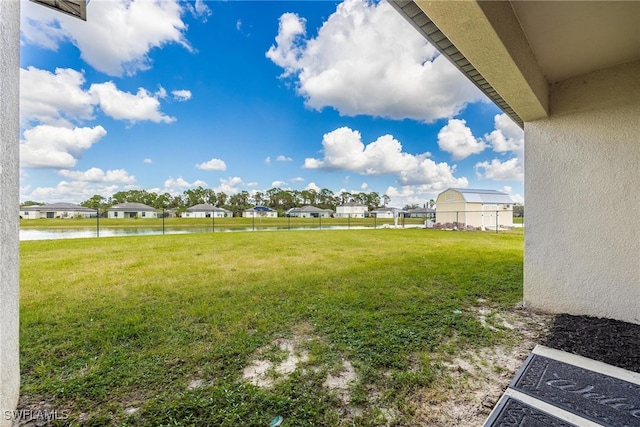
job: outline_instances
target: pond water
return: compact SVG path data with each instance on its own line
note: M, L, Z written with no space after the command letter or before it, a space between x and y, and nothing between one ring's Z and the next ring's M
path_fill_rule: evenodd
M203 233L212 233L212 227L166 228L164 231L160 228L138 228L134 227L122 228L108 228L107 227L99 229L99 237L95 228L84 228L80 229L66 228L20 229L20 241L41 240L49 240L75 238L85 238L144 235L180 234ZM214 232L268 231L291 230L320 230L318 226L300 227L285 227L241 227L226 228L222 227L216 227ZM374 227L354 226L323 226L321 230L356 229L365 229Z

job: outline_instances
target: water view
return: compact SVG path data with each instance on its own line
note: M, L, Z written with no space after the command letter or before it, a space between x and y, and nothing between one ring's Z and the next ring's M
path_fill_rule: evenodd
M57 229L53 228L33 229L20 229L20 241L65 239L74 238L81 238L110 237L140 235L183 234L198 233L210 233L215 231L212 227L164 228L142 227L112 228L107 227L99 229L99 233L96 229L82 228L75 229L65 228ZM216 227L215 232L269 231L294 230L327 230L366 229L375 227L359 226L322 226L321 228L317 226L304 226L292 227L282 226L260 227Z

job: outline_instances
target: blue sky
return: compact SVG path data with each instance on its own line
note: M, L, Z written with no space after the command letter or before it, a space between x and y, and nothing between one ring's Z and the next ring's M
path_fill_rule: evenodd
M262 191L275 187L298 190L308 188L388 194L391 205L424 204L449 187L485 188L506 191L517 201L523 202L523 132L383 1L257 1L91 0L87 8L87 23L27 1L22 2L21 51L21 201L82 202L96 193L107 197L116 192L136 189L177 194L199 185L228 193Z

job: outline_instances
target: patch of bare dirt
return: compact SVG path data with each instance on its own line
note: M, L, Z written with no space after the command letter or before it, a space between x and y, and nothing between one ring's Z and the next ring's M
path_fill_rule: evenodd
M272 388L276 382L288 376L295 371L300 363L307 361L308 355L306 351L297 349L299 343L309 339L304 337L296 337L293 339L276 339L273 343L258 350L255 358L243 371L243 379L259 387L266 388Z
M348 360L344 359L342 362L341 370L335 375L329 374L323 384L324 387L336 391L339 397L345 404L349 404L349 392L350 388L357 379L357 375L353 366Z
M416 395L417 409L415 417L416 424L437 427L474 427L482 425L517 371L531 351L546 333L550 326L553 316L535 313L519 308L506 312L498 312L488 307L482 306L474 310L476 316L483 326L494 332L500 329L514 331L519 337L513 345L464 351L452 360L443 361L444 373L440 384Z

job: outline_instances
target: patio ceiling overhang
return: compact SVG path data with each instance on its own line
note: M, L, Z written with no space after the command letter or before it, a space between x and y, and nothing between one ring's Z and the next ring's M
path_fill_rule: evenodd
M399 0L390 2L405 18L518 124L546 117L550 114L549 89L551 84L597 70L640 59L640 1L455 1Z

